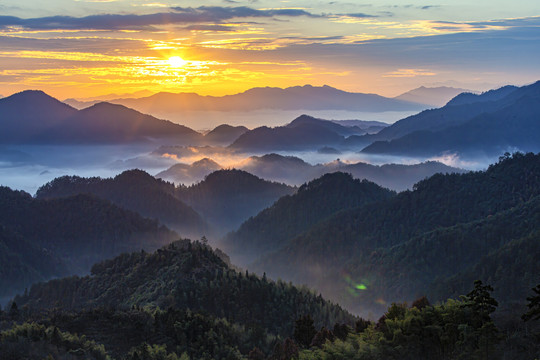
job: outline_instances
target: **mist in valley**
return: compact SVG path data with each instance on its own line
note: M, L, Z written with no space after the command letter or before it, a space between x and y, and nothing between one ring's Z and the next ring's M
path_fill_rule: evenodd
M273 166L267 162L259 162L251 156L262 157L267 154L233 153L223 148L201 149L190 147L179 147L186 150L180 155L161 153L155 145L94 145L88 146L48 145L33 145L31 146L4 146L0 153L0 181L1 185L28 192L32 194L42 185L57 177L67 175L76 175L84 177L111 177L129 169L142 169L153 175L160 174L175 165L183 165L189 169L179 178L163 176L164 179L179 184L189 185L203 180L206 175L218 168L234 168L243 169L265 179L297 186L327 172L342 169L348 165L362 163L380 166L387 164L413 165L428 161L436 161L452 167L468 170L478 170L486 168L497 157L462 158L454 154L444 156L427 158L369 154L352 151L347 151L336 154L327 154L316 151L279 151L271 152L285 158L303 161L310 170L302 173L292 164L285 164L281 160ZM209 159L220 165L193 171L192 165L204 159ZM413 184L403 183L394 189L410 188Z

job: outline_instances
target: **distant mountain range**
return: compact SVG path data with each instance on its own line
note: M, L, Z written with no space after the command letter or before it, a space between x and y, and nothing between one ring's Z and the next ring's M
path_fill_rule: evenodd
M162 179L180 184L189 184L201 181L208 175L213 172L222 169L223 167L214 161L208 158L204 158L190 164L179 163L174 165L167 169L156 174L156 178Z
M340 171L352 174L356 179L366 179L388 188L399 191L411 189L415 183L437 173L459 173L465 170L448 166L436 161L429 161L412 165L390 164L374 165L363 162L353 163L346 163L338 160L324 164L312 165L297 157L287 156L272 153L261 156L252 156L232 166L235 168L240 169L267 180L296 185L301 185L327 173ZM180 184L185 183L190 183L198 181L215 170L223 168L220 164L208 158L205 158L190 165L186 164L176 164L168 169L157 174L156 177Z
M102 102L81 110L77 110L39 91L25 91L0 100L1 125L0 144L119 144L148 142L162 144L226 147L223 152L260 154L277 151L316 151L335 154L361 150L366 153L429 158L449 153L465 156L494 156L517 149L528 151L540 151L540 133L536 119L540 116L540 82L522 87L507 86L480 94L460 93L441 108L426 110L390 125L365 122L360 120L334 121L320 119L304 114L285 125L272 128L264 126L250 130L242 126L221 125L203 135L185 126L152 117L121 105ZM330 104L336 108L345 109L343 101L352 101L364 107L366 95L370 104L379 104L383 100L375 95L346 93L326 86L320 87L305 86L284 89L268 88L256 88L240 94L218 98L204 97L194 94L155 94L147 104L161 109L161 97L174 99L178 96L187 96L183 103L195 104L190 100L200 98L217 100L232 104L231 110L244 102L258 108L265 102L270 109L284 102L284 108L296 104L301 108L304 100L323 107ZM408 94L438 94L454 92L460 89L438 88L434 89L420 88ZM3 151L2 158L17 158L17 154ZM124 103L131 106L148 97ZM154 108L145 108L146 113Z
M254 88L238 94L217 97L213 96L203 96L193 93L168 93L162 92L147 97L137 98L130 98L108 99L112 103L121 104L145 113L156 114L177 113L185 111L249 111L261 109L298 110L349 110L369 112L422 110L426 105L399 99L389 98L374 94L354 93L339 90L326 85L321 87L307 85L284 88L263 87ZM68 99L64 101L75 107L91 106L96 101L84 102Z
M525 151L540 151L540 81L530 85L519 88L508 86L478 95L472 94L460 94L441 109L428 110L399 121L376 134L364 136L364 140L371 143L361 151L368 153L430 156L446 153L456 153L464 155L476 155L480 154L495 155L518 149ZM356 139L361 142L361 138Z
M434 107L442 107L451 99L462 93L471 93L471 91L466 89L456 88L443 86L441 87L426 87L422 86L420 87L406 92L394 98L395 99L409 102L425 104Z

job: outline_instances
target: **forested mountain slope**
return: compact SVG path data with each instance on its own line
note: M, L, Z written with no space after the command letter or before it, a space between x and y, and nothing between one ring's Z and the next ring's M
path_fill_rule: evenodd
M294 237L307 230L321 220L339 211L357 207L365 204L387 199L395 195L392 191L382 188L377 185L366 180L353 179L350 174L338 172L327 174L301 186L295 194L282 197L270 207L244 222L238 230L227 235L222 246L230 256L243 258L243 263L253 260L255 256L275 251L281 247Z
M540 193L540 156L529 153L505 157L485 171L464 174L436 175L417 184L414 191L407 191L385 201L342 212L316 225L297 237L281 250L262 259L252 268L301 283L306 283L338 298L348 299L345 303L359 309L380 309L382 304L406 297L413 297L434 282L442 281L457 271L469 272L489 255L494 259L501 259L503 250L515 239L522 249L534 245L535 235L540 229L534 219L539 209L537 204ZM531 274L540 274L539 263L524 260L516 265L521 270L532 267ZM525 278L518 276L519 288L523 289L533 286L536 276ZM495 274L479 273L495 283L504 282L498 270ZM438 298L444 298L462 290L457 288L446 292L438 292ZM504 268L504 264L494 263L491 268ZM512 296L504 296L505 301L513 300Z

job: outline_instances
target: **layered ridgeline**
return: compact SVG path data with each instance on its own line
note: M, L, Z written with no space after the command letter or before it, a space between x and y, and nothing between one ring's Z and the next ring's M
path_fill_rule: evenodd
M433 300L464 293L464 282L475 276L493 284L502 303L506 306L515 301L523 301L526 290L539 282L540 266L537 260L539 223L535 221L536 203L540 194L540 155L516 154L503 158L483 172L434 176L417 184L414 190L403 192L387 200L344 211L315 225L297 237L289 239L281 249L264 257L253 266L255 270L310 285L358 311L381 311L388 302L412 299L427 292ZM510 265L504 262L511 255L524 255ZM506 291L507 287L516 291Z
M304 315L311 315L316 327L329 327L337 323L354 324L355 318L344 310L309 291L281 282L276 282L244 272L239 272L231 268L224 260L223 254L216 253L203 243L181 240L165 246L154 253L138 252L127 254L93 265L90 276L65 278L33 285L26 295L17 296L14 300L18 307L33 310L55 308L56 314L82 311L78 321L72 321L74 315L57 316L51 321L62 330L76 331L91 339L105 341L114 349L128 348L144 343L178 345L179 354L190 349L189 340L211 343L226 335L224 343L233 347L241 347L245 356L254 345L269 350L268 335L285 337L293 335L295 320ZM106 334L114 332L105 326L107 314L103 312L102 307L124 310L132 308L132 314L139 312L140 316L132 316L138 324L129 324L128 315L117 315L118 322L127 326L113 325L118 332L109 339ZM153 315L157 320L149 318L139 307L170 309L166 312ZM194 348L193 352L209 352L204 358L223 358L212 352L217 346L209 347L202 349ZM88 319L88 323L81 324L82 318ZM138 332L132 339L128 334ZM250 348L246 348L247 344L253 344ZM172 351L176 346L168 346Z
M118 207L105 200L87 195L79 195L57 199L43 200L35 199L27 193L20 191L14 191L6 187L0 187L0 280L0 297L10 295L17 291L21 291L32 283L59 276L87 272L92 264L99 260L127 251L146 249L154 249L173 240L177 235L160 225L157 221L146 219L135 213Z
M128 170L112 178L85 178L74 176L66 176L55 179L39 188L36 194L37 199L60 198L77 194L90 194L110 201L124 208L137 212L145 217L154 218L184 235L202 236L225 231L236 227L248 218L270 205L282 196L293 193L295 188L282 184L267 181L243 171L235 170L221 170L208 174L202 181L190 186L176 185L156 178L141 170Z
M435 161L427 161L416 164L391 164L375 165L364 162L351 163L344 162L339 159L327 163L312 165L297 157L273 153L260 156L252 156L234 165L236 169L243 170L263 179L295 185L301 185L329 173L339 171L352 174L355 178L368 180L393 190L400 191L412 188L415 183L437 173L445 173L464 172L465 170L454 167ZM212 172L222 168L220 164L208 158L204 158L191 164L175 164L168 169L157 174L156 177L179 183L190 183L199 181Z
M377 185L366 180L353 179L350 174L338 172L328 174L301 186L295 194L282 197L270 207L244 222L238 230L227 235L222 246L229 255L245 264L264 254L275 251L284 245L289 240L310 228L320 221L340 211L387 199L396 195L392 191L382 188Z
M199 143L203 138L201 134L185 126L156 118L122 106L103 102L81 110L77 110L53 98L41 91L28 90L0 99L0 112L2 116L0 123L3 130L0 136L0 143L19 144L112 144L142 142L161 140L174 141L178 143L193 144Z
M191 186L180 186L176 188L175 193L177 197L191 206L209 222L222 231L229 231L235 228L247 219L270 205L282 196L293 193L296 189L287 185L264 180L244 171L232 169L216 171L206 176L204 180Z
M509 149L519 149L523 151L540 151L540 124L538 120L540 113L540 81L530 85L519 88L508 86L479 95L469 94L459 95L442 108L434 110L428 110L414 116L401 120L372 136L368 136L370 141L379 140L366 147L363 151L367 153L432 156L444 153L457 153L463 155L488 155L499 154Z
M122 173L113 178L84 178L76 176L65 176L55 179L39 188L36 193L37 199L47 199L58 198L80 194L90 194L108 200L121 207L137 212L145 217L156 218L162 223L187 236L190 235L201 236L208 232L208 226L201 216L191 207L183 202L175 196L175 186L162 180L157 179L142 170L130 170Z

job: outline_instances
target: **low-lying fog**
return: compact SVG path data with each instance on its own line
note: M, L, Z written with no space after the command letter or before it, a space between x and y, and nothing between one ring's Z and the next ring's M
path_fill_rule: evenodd
M57 177L67 175L110 177L118 174L127 169L140 168L155 176L176 164L186 164L188 170L193 168L192 163L205 158L211 159L224 168L242 168L247 171L254 168L250 167L252 160L248 158L253 154L232 154L224 150L220 153L218 149L209 154L190 147L191 155L181 156L162 154L156 150L156 146L133 146L118 145L114 146L5 146L0 149L0 185L6 186L34 194L40 186ZM314 151L302 152L275 152L281 155L298 157L311 165L332 163L336 164L352 164L360 162L378 165L393 163L410 165L429 160L436 160L450 166L474 170L485 168L497 159L485 158L465 161L455 156L427 159L374 155L352 152L346 152L338 154L327 154ZM302 184L306 178L290 175L302 170L294 171L294 164L282 165L278 164L267 171L269 176L262 176L259 170L259 176L294 185ZM200 175L190 175L193 177L184 177L182 183L188 185L203 179L205 172ZM332 169L331 164L325 168ZM264 165L258 164L258 169ZM212 172L208 168L206 173Z

